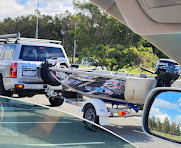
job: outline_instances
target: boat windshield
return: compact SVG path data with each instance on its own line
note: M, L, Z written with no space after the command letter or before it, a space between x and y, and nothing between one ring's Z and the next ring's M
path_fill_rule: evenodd
M98 127L90 128L86 127L82 119L73 116L60 111L51 109L47 107L44 107L33 104L23 102L12 99L8 99L4 97L0 97L0 147L12 148L37 147L62 147L87 148L91 147L96 148L96 147L103 148L134 148L135 146L103 129Z

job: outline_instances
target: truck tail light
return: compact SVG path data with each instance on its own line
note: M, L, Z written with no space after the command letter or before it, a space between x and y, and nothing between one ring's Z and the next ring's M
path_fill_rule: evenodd
M15 88L22 89L24 88L24 85L20 84L15 84Z
M10 71L10 77L14 78L17 77L17 62L15 62L11 64Z

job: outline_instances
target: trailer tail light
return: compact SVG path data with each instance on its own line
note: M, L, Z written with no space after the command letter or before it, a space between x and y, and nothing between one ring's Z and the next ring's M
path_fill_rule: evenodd
M24 85L20 84L15 84L15 88L22 89L24 88Z
M15 62L11 64L10 71L10 77L15 78L17 77L17 62Z
M118 114L118 116L126 116L126 111L119 111Z

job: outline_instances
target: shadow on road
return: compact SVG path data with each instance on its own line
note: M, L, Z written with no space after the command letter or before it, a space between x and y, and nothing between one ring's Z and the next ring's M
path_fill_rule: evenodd
M103 126L106 128L110 130L124 138L133 143L141 142L144 143L152 142L154 141L153 138L150 137L146 135L143 131L141 126L135 126L127 125L129 126L125 125L122 125L124 126L120 125L111 124L108 126Z

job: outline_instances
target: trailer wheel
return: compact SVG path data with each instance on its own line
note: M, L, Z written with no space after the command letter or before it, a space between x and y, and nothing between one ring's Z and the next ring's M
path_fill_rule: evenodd
M63 104L64 100L64 99L59 96L60 97L51 97L50 96L49 101L52 107L59 106Z
M96 115L96 112L94 106L90 104L89 104L85 106L84 109L83 114L83 118L87 119L88 120L97 124L99 124L99 116ZM88 127L93 128L94 126L94 125L88 122L84 121L84 124Z

